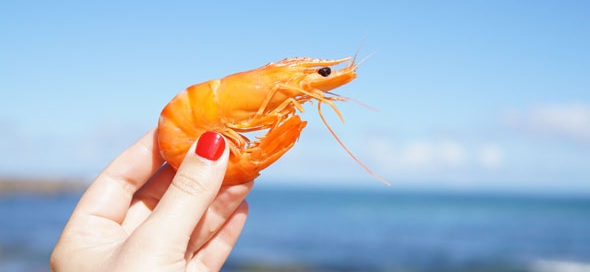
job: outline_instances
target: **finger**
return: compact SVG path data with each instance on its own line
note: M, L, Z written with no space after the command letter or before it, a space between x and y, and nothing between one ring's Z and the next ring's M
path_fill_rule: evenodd
M188 246L186 258L189 261L199 249L215 234L216 234L243 201L252 188L254 182L249 183L229 186L222 186L219 192L199 222L192 235ZM165 165L137 192L127 215L122 225L127 233L131 233L148 218L151 213L169 185L175 173L174 169L168 165Z
M208 243L204 245L194 258L189 261L187 265L187 271L219 271L225 262L234 246L242 230L246 220L248 212L248 205L246 201L243 201L236 211L232 215L220 230Z
M249 183L229 186L222 186L219 192L199 222L192 234L187 253L194 253L215 234L240 204L252 188L254 182ZM173 177L176 172L172 167L166 164L135 194L133 200L126 217L122 224L127 233L131 233L148 218L170 184Z
M74 212L72 218L76 215L92 215L111 220L120 223L124 218L134 194L159 168L163 162L158 150L156 129L152 129L140 139L111 162L89 187L80 200L77 207Z
M199 220L218 192L224 177L229 155L229 150L225 144L225 139L219 134L206 132L191 146L170 185L149 217L138 229L140 235L148 235L156 238L154 243L173 245L176 249L181 248L184 255L190 236ZM197 155L194 150L210 150L215 156L209 156L205 154Z
M193 232L188 246L186 259L191 259L195 253L208 241L216 234L243 201L252 188L254 182L249 182L245 184L227 186L223 186L214 201L213 201Z
M169 186L176 172L170 165L164 164L145 185L138 190L134 196L126 216L124 220L121 224L127 233L131 233L147 219Z

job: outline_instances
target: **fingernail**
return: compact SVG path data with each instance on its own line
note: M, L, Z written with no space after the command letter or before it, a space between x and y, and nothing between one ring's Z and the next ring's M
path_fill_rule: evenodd
M219 134L211 131L206 131L208 132L203 133L199 139L196 148L195 153L200 156L209 160L215 161L220 158L224 151L225 147L225 141L223 137Z

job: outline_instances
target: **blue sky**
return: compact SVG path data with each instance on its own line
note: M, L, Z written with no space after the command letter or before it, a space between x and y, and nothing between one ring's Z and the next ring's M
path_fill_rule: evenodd
M102 1L96 4L73 1L5 1L0 4L0 92L0 125L3 129L0 139L0 176L93 177L115 156L156 123L161 109L176 93L193 84L250 69L287 57L302 56L325 58L340 58L353 55L362 43L361 58L375 52L359 69L358 79L337 91L380 110L375 112L353 103L338 104L347 122L342 125L326 106L325 113L334 129L351 150L374 171L392 182L394 187L490 190L525 190L590 192L590 3L583 1L299 1L268 3L264 1L199 3L195 1L154 2L150 1ZM381 186L346 154L323 126L314 107L308 104L302 118L310 121L299 142L284 158L263 172L259 183L316 185Z

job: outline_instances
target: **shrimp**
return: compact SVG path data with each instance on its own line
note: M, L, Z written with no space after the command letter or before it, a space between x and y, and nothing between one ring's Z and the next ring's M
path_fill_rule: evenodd
M328 125L322 115L320 105L324 103L330 106L343 122L343 116L332 101L345 101L349 99L329 92L352 81L357 77L356 70L359 64L354 62L356 57L350 62L351 57L334 60L329 60L303 57L287 58L275 63L270 63L262 67L193 85L176 95L162 110L158 124L158 142L161 155L173 168L177 169L191 145L204 131L214 131L220 133L227 139L230 149L230 157L224 181L225 185L241 184L254 180L261 171L276 161L294 146L306 124L297 113L304 112L302 104L311 100L318 100L318 111L326 126ZM244 133L267 130L266 134L251 141ZM382 181L387 182L375 175L348 151L332 130L328 127L330 131L346 151L364 168ZM337 70L331 67L346 62L346 67Z

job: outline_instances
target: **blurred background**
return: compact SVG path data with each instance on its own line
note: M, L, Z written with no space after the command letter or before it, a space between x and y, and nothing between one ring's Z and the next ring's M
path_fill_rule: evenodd
M387 187L362 169L338 144L318 118L316 107L308 104L302 118L310 122L295 147L279 161L263 172L249 198L251 211L246 227L224 271L561 271L590 271L590 5L587 1L305 1L292 2L212 2L104 1L94 3L74 1L5 1L0 4L0 155L0 271L47 271L48 256L84 188L118 154L156 124L160 111L176 93L196 83L255 68L288 57L302 56L335 59L359 54L359 59L375 53L360 66L357 80L335 91L375 108L377 112L352 102L337 104L346 119L343 125L328 107L322 107L329 123L351 151L372 170L393 184Z

